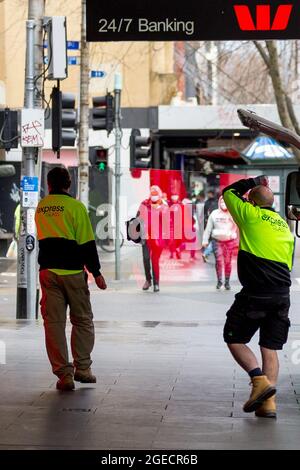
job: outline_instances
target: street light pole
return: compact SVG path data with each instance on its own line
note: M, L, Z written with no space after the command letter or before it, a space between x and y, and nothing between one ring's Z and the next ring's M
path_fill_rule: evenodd
M36 207L31 203L24 206L23 195L23 191L21 191L21 227L18 246L17 300L16 317L26 319L35 319L37 312L37 247L34 222L34 212ZM24 109L42 108L41 91L41 73L43 64L42 60L43 56L42 25L45 7L45 0L29 0L28 7L28 19L26 23L26 58ZM23 148L22 156L22 175L31 178L35 176L35 166L39 153L39 149L35 146ZM32 245L29 248L29 239Z
M89 195L89 44L86 40L86 0L82 0L81 45L80 80L80 96L79 111L80 115L79 126L79 157L78 180L79 199L85 206L88 211Z
M121 146L122 133L121 124L121 101L122 79L121 74L115 74L115 84L114 88L115 104L115 230L115 280L120 280L121 276L121 268L120 245L121 241L120 236L120 196L121 174L121 158L120 160Z

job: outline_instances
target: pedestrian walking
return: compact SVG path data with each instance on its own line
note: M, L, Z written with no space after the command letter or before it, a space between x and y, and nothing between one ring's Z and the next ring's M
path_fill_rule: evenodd
M161 255L165 246L170 237L170 234L164 234L164 227L163 220L166 216L169 209L165 202L163 201L161 189L156 184L150 188L150 193L149 197L141 203L137 216L141 221L143 226L142 230L143 234L142 239L143 261L146 280L143 286L144 291L149 290L153 282L153 288L154 292L159 292L160 270L159 264Z
M216 287L219 291L223 285L223 272L224 270L225 284L225 289L230 291L230 279L232 267L232 257L237 241L237 227L232 218L225 204L223 197L219 197L219 208L210 213L203 236L203 240L202 245L204 249L208 247L210 242L212 243L213 252L215 257L215 263L217 278L217 283Z
M292 263L294 240L287 223L273 210L274 196L268 185L268 179L264 176L241 180L225 188L223 192L225 203L240 231L240 241L238 257L238 275L243 288L235 297L235 301L227 313L227 319L224 329L224 339L237 363L249 374L252 384L252 389L249 400L244 404L244 412L255 412L257 417L276 418L276 412L275 393L279 370L277 351L282 349L287 340L289 328L290 288L291 283L290 274ZM246 345L251 339L258 329L260 336L259 342L262 360L262 366L250 348ZM242 197L250 190L248 201Z
M37 208L35 218L39 243L40 282L42 291L41 306L41 313L44 321L46 348L53 372L58 378L56 386L58 390L71 390L75 388L74 381L85 383L95 383L96 379L91 370L91 355L94 344L94 330L93 317L87 280L86 268L92 274L99 289L106 289L106 283L100 271L100 265L93 232L87 211L84 205L70 196L68 192L71 184L70 175L65 168L55 167L47 175L49 195L42 199ZM70 320L72 325L71 346L73 362L69 361L65 330L66 326L66 313L68 305L70 310Z

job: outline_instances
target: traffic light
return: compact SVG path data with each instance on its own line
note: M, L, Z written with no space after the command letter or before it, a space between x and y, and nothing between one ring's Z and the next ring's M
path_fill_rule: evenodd
M89 150L89 159L91 164L99 169L99 171L105 171L107 167L108 161L108 150L107 148L99 147L90 147Z
M130 140L130 168L136 168L143 169L150 168L151 164L151 137L142 137L139 129L132 129Z
M52 91L52 147L53 151L58 152L62 146L69 146L73 147L75 144L77 133L77 116L75 108L75 95L70 93L63 93L55 86Z
M0 149L2 148L8 151L12 148L17 148L18 146L19 133L18 132L18 112L10 110L8 107L4 109L0 109Z
M109 92L106 96L98 97L93 97L92 126L93 130L107 130L108 136L114 127L114 98Z

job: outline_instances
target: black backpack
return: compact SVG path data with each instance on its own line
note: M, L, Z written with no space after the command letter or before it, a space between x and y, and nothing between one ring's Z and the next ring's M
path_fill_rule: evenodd
M127 221L126 220L127 235L127 239L128 241L132 241L137 244L141 243L141 242L143 238L142 233L143 223L139 217L134 217Z

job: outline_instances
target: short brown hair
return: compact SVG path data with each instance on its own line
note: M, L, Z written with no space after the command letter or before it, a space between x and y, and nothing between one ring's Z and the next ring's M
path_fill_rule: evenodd
M71 178L69 173L67 169L62 167L55 167L48 172L47 177L47 181L52 191L58 191L67 190L70 188L71 184Z

